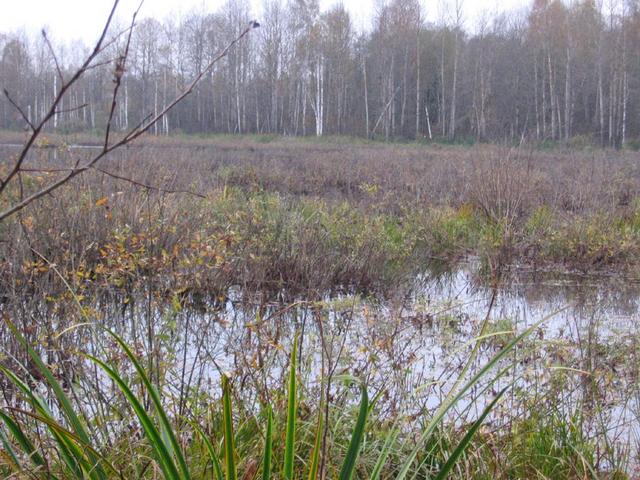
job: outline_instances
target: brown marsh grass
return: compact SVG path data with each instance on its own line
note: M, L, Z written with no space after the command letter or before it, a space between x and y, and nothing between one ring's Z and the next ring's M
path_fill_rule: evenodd
M119 452L129 448L126 426L106 413L110 405L125 412L121 397L106 397L99 377L76 352L80 345L96 351L134 378L120 352L106 340L69 328L90 319L119 330L130 342L154 381L169 394L172 418L191 417L219 423L209 410L211 373L204 366L221 373L217 354L232 358L242 410L237 416L254 432L245 437L245 452L254 451L259 438L252 409L265 396L280 402L286 362L278 351L292 339L294 327L306 332L307 352L325 351L329 369L390 379L404 388L433 381L431 369L408 370L420 353L407 350L408 340L439 324L455 342L438 344L454 351L469 338L455 334L473 323L467 316L424 312L388 325L377 320L382 313L359 301L360 294L382 299L427 270L450 266L466 256L478 256L483 275L492 281L507 267L525 265L549 269L593 271L611 269L633 275L640 249L639 174L636 154L627 152L514 150L492 146L459 147L304 141L289 139L224 137L212 139L150 139L110 156L101 168L72 182L0 226L1 312L13 319L28 342L38 346L64 387L83 385L82 395L101 399L88 407L96 418L105 418L104 441L127 437ZM529 412L546 411L550 415L499 416L504 421L482 431L456 478L467 478L465 468L483 478L525 478L540 470L552 478L588 478L588 468L610 472L625 455L601 447L581 426L580 404L557 399L559 394L577 395L586 384L566 371L548 371L549 383ZM84 149L67 148L56 139L34 151L22 180L23 194L86 156ZM8 332L0 328L5 365L15 366L18 359L38 383L38 371ZM512 362L556 362L562 349L532 342ZM448 424L428 465L440 464L463 428ZM354 396L334 387L331 408L335 415L353 405ZM382 419L373 430L369 465L389 429ZM225 314L229 304L243 294L252 306L250 314ZM407 391L397 390L382 400L391 419ZM300 409L308 438L315 427L307 411L320 406L310 400ZM470 351L459 347L442 374L459 371L454 365ZM313 356L300 352L307 380L313 378ZM361 310L368 341L351 328ZM579 352L562 360L573 369L583 369ZM328 440L342 448L348 435L337 432ZM14 393L4 381L5 404L12 405ZM341 353L347 334L352 336L348 358ZM404 449L397 454L392 471L409 452ZM414 408L428 412L426 396ZM302 398L318 399L313 386ZM411 445L415 431L408 429L405 445ZM482 348L496 348L502 336ZM90 138L71 139L89 145Z

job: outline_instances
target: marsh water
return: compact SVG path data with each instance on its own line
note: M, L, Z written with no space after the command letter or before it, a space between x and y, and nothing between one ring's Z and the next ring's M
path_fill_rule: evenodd
M354 388L353 383L364 382L373 394L381 393L379 404L382 414L421 421L437 408L453 388L458 390L517 335L533 326L531 332L478 383L466 393L449 415L458 422L472 422L501 387L511 387L485 427L497 430L535 408L542 412L574 419L588 435L624 451L631 465L636 465L640 411L638 377L640 283L612 275L582 276L518 271L503 280L496 290L479 276L477 264L469 261L450 273L418 277L411 286L384 301L346 293L311 302L302 300L283 302L254 295L248 297L234 288L224 298L162 298L142 292L134 299L104 299L75 323L89 321L109 325L126 338L181 412L207 400L200 392L218 392L220 375L232 375L238 392L251 405L285 385L289 354L296 332L300 339L300 370L306 398L319 400L321 380L331 380L329 392L333 399ZM33 323L58 332L48 361L66 371L77 370L73 375L89 406L96 392L104 388L104 379L94 378L83 362L76 363L65 351L88 350L115 363L122 372L131 368L117 349L99 330L82 327L69 329L56 314L46 309L30 312ZM476 356L465 370L476 344Z

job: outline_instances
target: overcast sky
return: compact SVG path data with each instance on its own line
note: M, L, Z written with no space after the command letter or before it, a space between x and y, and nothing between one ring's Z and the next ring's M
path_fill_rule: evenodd
M4 6L0 15L0 32L11 32L23 28L29 33L37 32L45 25L53 40L66 43L79 39L87 43L94 41L112 5L112 0L3 0ZM223 4L225 0L145 0L142 10L142 17L151 16L162 19L170 15L175 18L185 14L194 9L209 11L215 11ZM529 4L530 0L464 0L465 26L472 29L481 13L517 9ZM353 17L354 25L359 29L367 28L370 24L372 13L381 0L342 0ZM118 9L120 19L128 18L138 5L139 0L121 0ZM422 0L429 19L434 20L438 18L439 6L443 0ZM251 0L254 16L260 20L260 8L261 0ZM320 0L322 9L326 9L339 0Z

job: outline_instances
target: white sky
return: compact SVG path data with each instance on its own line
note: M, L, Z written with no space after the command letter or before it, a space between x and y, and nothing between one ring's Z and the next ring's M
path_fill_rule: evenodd
M78 38L88 44L95 41L112 5L112 0L2 0L3 6L0 15L0 32L11 32L23 29L30 34L39 32L41 28L46 26L52 40L66 44ZM214 11L219 9L225 0L145 0L141 13L141 18L151 16L161 19L171 16L175 18L183 15L193 9L209 11ZM465 27L472 29L477 19L482 13L518 9L529 5L532 0L464 0ZM350 12L356 28L361 29L369 26L375 7L382 0L343 0L344 4ZM422 0L424 9L429 20L437 20L443 0ZM120 20L126 21L138 5L139 0L121 0L118 9ZM260 8L261 0L251 0L255 17L260 21ZM322 9L326 9L339 0L320 0ZM455 0L448 0L452 5Z

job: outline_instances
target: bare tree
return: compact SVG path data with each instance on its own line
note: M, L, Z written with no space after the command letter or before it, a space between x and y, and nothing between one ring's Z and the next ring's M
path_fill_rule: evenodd
M451 98L450 119L449 138L451 139L455 138L456 130L456 122L457 92L458 70L460 51L460 45L461 41L460 37L462 33L463 11L463 0L455 0L454 19L454 26L453 26L455 34L454 48L453 73L451 89Z
M566 142L578 134L606 146L619 147L640 136L640 15L637 3L626 0L591 0L534 0L525 15L504 13L488 17L481 28L465 29L463 1L443 1L439 21L429 24L417 0L390 0L379 3L370 30L354 31L347 9L338 5L322 13L317 0L267 0L261 34L240 43L214 68L208 69L190 95L161 117L147 132L159 135L173 133L279 133L287 135L343 134L397 138L444 137L451 139L471 134L480 141L499 141L519 137ZM104 43L88 68L66 90L42 129L61 132L95 131L110 122L112 131L127 132L144 119L154 118L198 76L230 39L238 36L246 28L247 0L231 0L218 11L194 10L182 19L141 20L134 31L112 118L112 73L104 74L124 52L130 26L111 25L111 30L123 32ZM34 40L22 34L0 34L0 82L10 95L0 99L0 128L19 131L42 122L63 85L73 77L93 50L77 45L55 49L47 36Z

